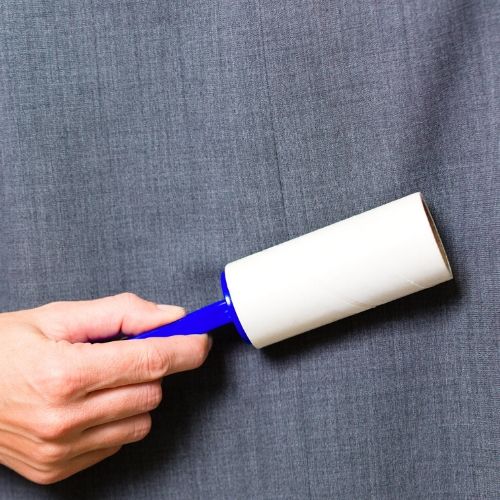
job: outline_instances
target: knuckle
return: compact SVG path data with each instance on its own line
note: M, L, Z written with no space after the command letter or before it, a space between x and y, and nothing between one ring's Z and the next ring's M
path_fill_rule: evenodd
M36 470L26 476L29 480L37 484L45 486L52 484L58 480L55 477L53 472L49 471L42 471Z
M146 413L138 419L135 422L132 434L132 439L137 440L142 439L148 435L151 430L152 424L152 420L150 414Z
M64 478L63 471L55 468L50 470L41 471L37 470L29 479L38 484L43 485L48 485L53 484Z
M76 382L73 370L66 364L60 361L54 360L50 362L42 369L39 381L39 385L49 402L54 403L61 403L66 401L74 394L76 387Z
M172 364L172 354L168 352L162 352L156 349L146 351L146 360L145 364L148 375L152 378L158 378L162 377L165 373L169 371Z
M36 310L49 313L57 312L62 309L65 305L66 304L62 301L55 301L39 306Z
M156 408L160 403L162 399L162 391L161 386L158 382L153 384L147 384L145 388L144 401L144 406L146 410L150 410Z
M39 420L39 424L37 426L36 433L38 437L44 440L57 440L67 435L72 428L72 422L64 413L58 410L47 410Z
M123 301L126 305L130 305L136 303L139 299L138 295L134 293L130 292L124 292L116 296L118 299Z
M39 444L34 453L34 458L36 462L42 465L52 465L62 461L66 459L69 454L69 450L67 446L63 444L57 443L44 442L44 443Z

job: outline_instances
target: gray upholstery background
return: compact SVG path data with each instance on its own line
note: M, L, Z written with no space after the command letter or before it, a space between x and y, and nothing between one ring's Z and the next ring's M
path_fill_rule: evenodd
M5 468L0 469L0 497L9 499L284 498L499 498L498 245L498 80L500 12L498 1L310 1L33 0L1 0L0 13L1 310L25 308L54 300L93 298L129 290L156 301L182 304L191 309L219 298L218 276L226 262L419 190L424 193L442 235L456 280L261 351L245 346L229 328L219 333L205 367L166 380L164 404L154 413L155 428L146 441L125 447L117 456L50 488L31 484Z

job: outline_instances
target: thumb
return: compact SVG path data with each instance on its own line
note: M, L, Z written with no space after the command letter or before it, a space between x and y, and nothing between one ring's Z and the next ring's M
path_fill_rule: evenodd
M51 303L32 310L36 324L48 338L63 339L73 343L105 339L121 333L132 335L175 321L185 315L185 311L182 307L171 305L159 305L141 298L132 293L124 293L94 300L58 302Z

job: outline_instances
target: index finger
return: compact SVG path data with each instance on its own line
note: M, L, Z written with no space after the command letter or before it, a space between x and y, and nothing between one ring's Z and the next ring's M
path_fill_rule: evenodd
M174 373L194 369L202 365L208 354L211 344L207 334L197 335L175 336L167 338L151 338L133 341L121 340L100 344L74 344L76 363L75 369L79 372L79 377L81 389L88 393L96 390L152 381Z

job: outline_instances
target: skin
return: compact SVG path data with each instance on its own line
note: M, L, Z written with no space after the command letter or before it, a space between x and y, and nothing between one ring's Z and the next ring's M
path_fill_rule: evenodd
M110 337L120 332L131 335L174 321L186 313L179 307L152 303L129 293L89 301L51 303L38 308L0 314L0 332L2 339L0 350L0 462L33 482L44 484L57 482L114 454L125 444L143 439L151 429L151 412L162 400L161 380L167 375L199 367L204 362L212 343L207 335L178 336L169 338L153 338L134 341L122 340L103 343L88 343Z

